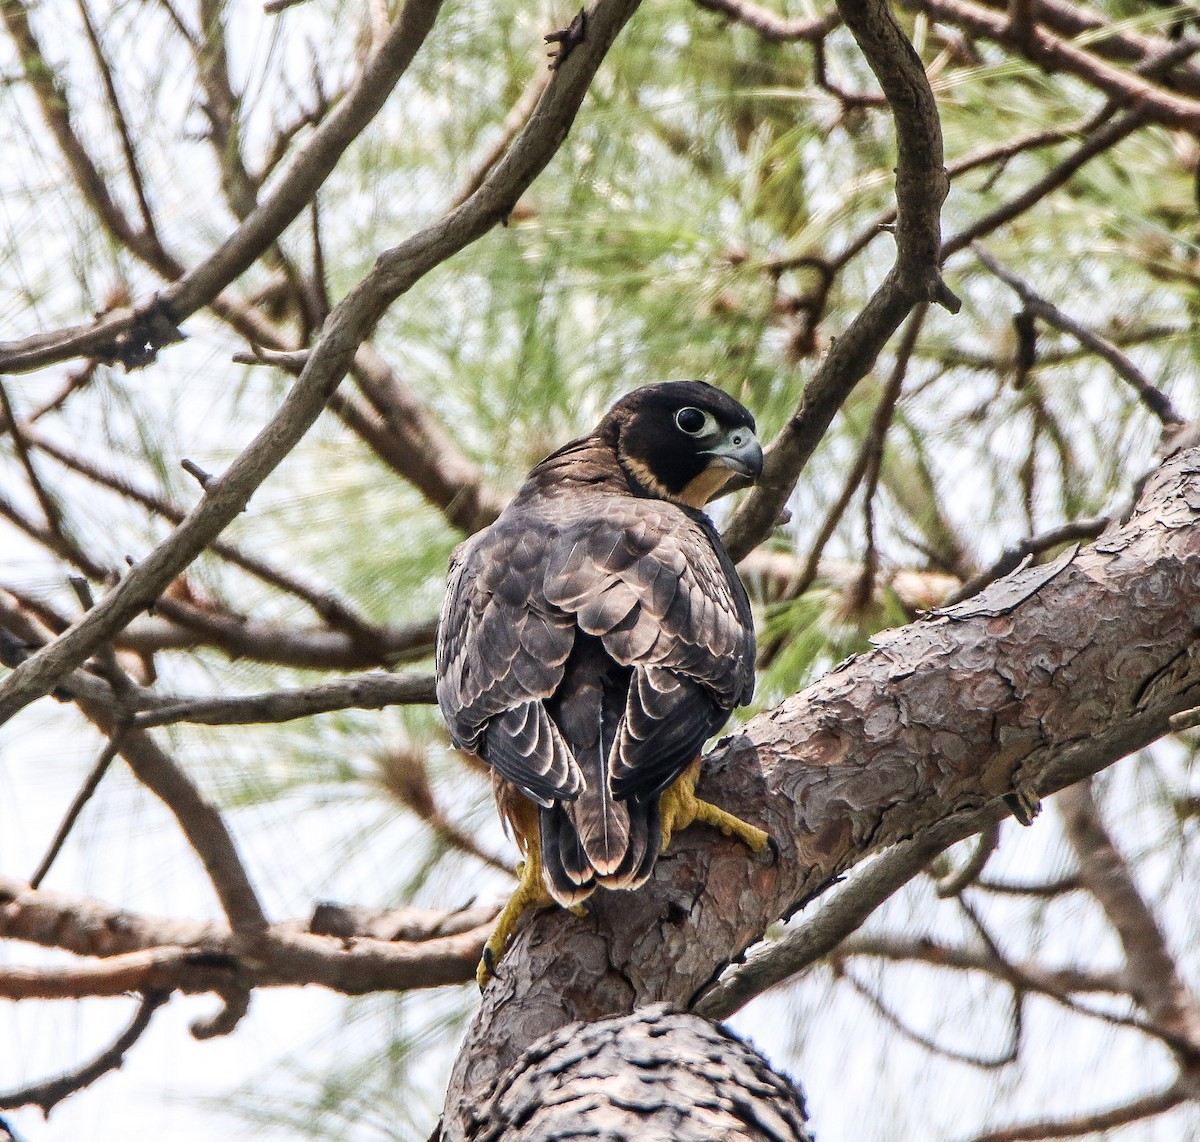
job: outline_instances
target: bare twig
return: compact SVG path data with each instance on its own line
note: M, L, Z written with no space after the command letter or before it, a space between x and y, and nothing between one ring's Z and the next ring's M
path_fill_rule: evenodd
M62 512L56 500L45 487L30 455L29 443L17 420L6 386L0 381L0 406L4 419L3 426L12 436L14 447L31 488L40 507L48 529L55 537L60 550L79 565L86 561L77 543L67 532Z
M958 896L968 887L975 884L990 858L997 848L1000 833L999 822L993 822L982 830L977 838L970 857L959 868L950 870L935 877L935 891L940 898L948 898Z
M37 100L43 116L81 192L107 230L117 241L133 250L146 247L142 237L132 226L111 194L103 175L73 127L71 107L64 87L44 53L30 23L28 9L23 0L7 0L0 8L0 16L16 46L26 77ZM0 357L6 347L0 343Z
M948 817L920 837L900 844L880 856L831 895L815 913L797 923L781 937L746 956L746 960L694 1001L691 1009L711 1019L726 1019L756 996L805 969L833 951L843 939L855 932L875 909L927 866L939 853L1006 815L1008 811L994 804L972 813Z
M240 100L233 89L228 70L228 57L224 23L227 7L219 0L199 0L199 36L196 58L198 77L204 92L202 109L209 124L209 138L214 151L226 200L235 217L244 222L257 206L258 186L247 170L243 159L240 134ZM273 260L278 263L283 260L277 247L271 247Z
M115 715L121 723L126 719L137 687L118 662L113 645L109 643L98 648L95 660L95 669L111 686L116 703ZM86 579L79 576L69 576L68 581L85 612L95 605L90 586Z
M1031 285L1007 268L979 242L974 242L971 247L977 258L997 277L1017 294L1026 310L1074 338L1085 348L1107 362L1118 376L1133 388L1144 405L1166 427L1183 424L1184 420L1164 393L1148 380L1129 357L1113 343L1068 315L1036 292Z
M459 206L476 191L521 129L525 126L541 98L551 78L550 72L538 70L529 81L518 100L512 107L502 123L500 135L476 164L463 187L452 201L452 205Z
M865 108L883 108L889 106L884 95L848 91L833 81L828 74L828 64L825 38L813 39L812 46L815 77L818 86L836 99L841 105L844 112Z
M182 767L146 732L130 728L121 738L119 749L136 778L163 802L175 818L189 844L200 859L234 932L260 932L268 923L223 814L204 797ZM108 720L107 714L98 716L89 702L80 700L80 708L104 729Z
M117 645L144 654L171 648L214 646L235 657L317 670L358 669L382 665L388 666L426 656L431 651L436 628L436 617L399 627L372 628L369 640L344 631L317 627L303 627L256 621L213 607L200 607L179 600L162 598L157 607L163 618L136 619L116 639Z
M918 1031L901 1018L885 1001L851 973L843 969L840 974L885 1022L893 1027L903 1036L933 1054L982 1069L998 1069L1008 1066L1018 1057L1022 1038L1023 1004L1021 993L1013 988L1010 1042L1001 1052L988 1056L949 1047Z
M838 497L827 511L817 531L797 580L788 593L793 597L800 597L817 578L823 553L860 484L872 468L877 479L886 433L892 421L921 325L928 307L920 305L910 318L896 356L896 360L865 436Z
M163 802L176 819L182 833L202 863L234 932L250 936L262 930L268 923L224 818L218 809L206 800L187 774L147 732L128 725L129 706L144 692L130 684L129 694L122 696L112 686L81 671L72 676L72 697L83 714L114 741L117 750L126 761L136 778ZM94 776L103 770L99 764L93 770Z
M820 16L812 18L786 18L773 11L750 0L695 0L697 6L717 13L732 21L742 24L754 31L765 40L772 42L800 41L817 42L835 28L842 20L837 10L831 10Z
M180 462L180 467L195 479L202 489L206 489L208 484L211 479L211 474L206 471L195 462L188 458L183 458Z
M172 947L223 954L231 950L233 938L228 926L219 922L160 917L124 911L96 899L29 888L23 881L0 876L0 936L89 957L106 957L122 953ZM304 932L347 939L366 936L374 940L414 943L474 931L495 918L498 908L488 905L449 909L400 908L382 911L318 903L309 919L286 920L271 926L279 933Z
M35 424L38 420L52 412L58 411L73 394L87 387L94 378L99 363L93 360L85 360L82 364L69 372L60 390L45 400L31 411L28 418L28 424Z
M144 233L153 244L161 246L146 191L145 183L138 160L127 118L124 112L111 67L105 53L90 12L86 0L77 0L77 4L94 60L105 87L109 112L120 139L127 172L137 200Z
M943 260L967 247L974 241L1013 220L1064 184L1089 161L1108 150L1150 121L1147 106L1138 104L1084 138L1074 151L1058 163L1043 176L1009 201L994 209L946 240L942 249Z
M0 515L49 551L54 553L86 575L97 580L102 580L109 576L109 569L95 560L80 546L71 539L66 533L38 523L22 510L11 500L0 491Z
M1116 108L1110 105L1081 121L1059 129L1036 132L1005 144L987 147L948 164L946 170L951 181L979 167L993 163L1003 164L1019 154L1089 135L1113 116ZM846 244L835 257L822 261L824 274L829 282L876 239L889 231L896 218L895 206L884 209L864 226L858 236ZM775 272L800 264L810 264L814 259L810 253L768 263L768 268Z
M309 328L305 332L302 340L308 341L312 331L321 327L333 307L328 288L328 277L321 222L320 195L316 193L312 200L310 211L311 225L311 270L305 279L304 293L306 313Z
M1101 534L1110 521L1109 517L1103 516L1084 520L1072 521L1038 535L1030 537L1005 550L995 563L974 575L957 591L950 595L942 605L951 606L973 596L993 582L1014 570L1027 559L1070 543L1095 538Z
M83 784L73 800L46 853L29 880L30 888L37 889L46 876L62 848L80 813L95 792L120 748L124 727L118 725L105 744Z
M443 424L429 411L369 341L358 347L352 372L369 405L340 389L329 394L328 407L383 460L441 511L451 524L469 535L494 521L508 498L485 485L479 467L467 458ZM234 359L247 364L270 364L298 375L309 359L309 352L282 353L255 347L253 354L239 354Z
M1169 1111L1192 1096L1183 1082L1175 1082L1165 1089L1106 1110L1066 1118L1036 1121L991 1130L975 1136L970 1142L1038 1142L1051 1139L1071 1138L1105 1133L1134 1122L1138 1122Z
M440 509L452 525L469 534L493 522L507 499L486 486L478 466L469 460L447 430L428 410L388 364L370 341L365 341L355 355L352 372L359 386L398 443L399 449L391 448L384 457L432 503Z
M1147 35L1143 26L1132 26L1132 21L1114 22L1097 8L1068 0L1030 0L1029 9L1033 20L1068 40L1075 40L1095 55L1124 64L1140 66L1145 60L1183 44L1184 58L1178 59L1169 76L1171 88L1187 95L1200 96L1200 68L1185 61L1186 55L1196 52L1195 41L1186 43L1191 37L1174 40L1158 35ZM1008 0L983 0L985 7L1004 8Z
M307 930L313 934L335 936L339 938L366 937L388 941L405 941L414 942L472 931L492 921L500 909L496 906L470 906L450 911L409 907L381 912L357 906L348 906L324 900L315 905Z
M199 1041L222 1036L232 1033L249 1010L253 988L244 979L238 978L217 993L221 1000L221 1006L211 1016L195 1019L190 1026L191 1034Z
M166 13L172 25L181 38L193 51L197 50L197 46L199 42L197 35L185 21L172 0L158 0L158 4Z
M1012 895L1051 898L1067 893L1078 891L1082 886L1078 876L1072 875L1046 882L1021 882L999 881L982 877L977 880L975 885L978 889L1000 895Z
M110 1071L121 1068L125 1055L147 1029L154 1013L169 997L169 991L147 991L142 997L134 1017L113 1043L90 1062L57 1078L24 1087L11 1092L0 1092L0 1108L6 1109L32 1105L39 1107L46 1116L59 1102L85 1088Z
M436 617L403 626L372 628L374 637L366 642L343 631L252 620L212 606L197 606L172 597L158 600L155 617L139 617L115 637L115 646L146 658L164 650L215 647L236 658L316 670L358 670L381 665L393 665L427 656L432 651L437 622ZM3 602L5 592L30 614L37 615L50 633L60 634L71 625L44 602L8 583L0 587L0 617L11 616L14 610ZM42 647L48 640L44 637L24 638L29 647Z
M926 303L917 306L911 313L898 345L893 369L863 445L865 461L863 476L863 506L865 541L862 573L855 589L854 606L863 607L873 598L877 571L877 555L874 530L874 503L882 467L886 438L917 341L929 307Z
M302 600L330 625L354 635L368 647L387 641L386 633L375 627L345 601L305 583L291 571L271 564L257 556L249 555L231 543L219 540L210 545L210 551L266 583ZM162 497L134 484L124 476L101 468L90 460L68 450L24 424L20 431L29 446L52 457L70 470L80 473L95 483L116 492L176 524L184 519L185 511ZM180 464L187 470L192 461L186 460ZM200 470L206 480L209 475Z
M898 962L917 962L958 971L985 973L1010 981L1015 973L1025 989L1056 997L1078 993L1124 994L1129 982L1120 970L1101 971L1069 966L1054 967L1027 961L1016 965L997 959L989 949L944 944L926 936L915 937L891 933L856 932L840 943L831 956L836 965L845 960L860 957L875 958Z
M758 548L739 566L739 573L755 601L769 603L796 598L805 564L799 558L787 552L766 550ZM960 581L951 575L920 569L899 567L891 569L882 580L906 610L914 614L940 606L948 595L960 585ZM813 582L827 582L839 590L846 590L861 573L861 566L850 560L822 559L818 564Z

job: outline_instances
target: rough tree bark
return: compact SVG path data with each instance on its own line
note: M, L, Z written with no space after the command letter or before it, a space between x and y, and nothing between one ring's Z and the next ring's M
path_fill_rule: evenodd
M486 1101L474 1107L467 1130L470 1142L553 1142L565 1139L604 1139L608 1142L712 1142L717 1139L753 1142L813 1142L805 1127L807 1117L801 1091L774 1070L753 1047L702 1018L655 1004L628 1015L587 1023L570 1024L531 1045Z
M870 853L934 836L942 847L1001 814L999 798L1017 788L1044 796L1099 770L1169 731L1169 716L1200 703L1200 449L1171 458L1148 478L1136 509L1084 551L1069 550L1049 565L1017 571L971 599L878 638L875 650L845 662L818 683L759 717L718 747L709 760L703 795L766 827L781 846L777 861L751 858L739 844L695 827L680 836L646 885L636 893L598 894L590 915L580 919L558 909L537 914L523 928L487 991L459 1056L447 1095L442 1137L457 1142L468 1137L467 1117L531 1042L575 1020L591 1021L661 1001L685 1009L698 1003L719 973L780 917L789 915Z

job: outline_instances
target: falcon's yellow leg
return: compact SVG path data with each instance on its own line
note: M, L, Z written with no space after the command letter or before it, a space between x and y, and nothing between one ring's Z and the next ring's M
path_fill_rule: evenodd
M544 886L538 839L536 833L529 839L526 857L518 866L518 886L497 919L496 926L484 947L476 975L477 983L482 990L494 974L496 966L503 956L519 920L527 909L548 907L554 903Z
M476 976L481 991L493 976L520 919L527 909L539 909L554 906L556 902L547 891L543 879L536 811L533 814L533 827L522 836L525 846L525 859L517 866L518 886L497 919L496 926L484 947ZM586 915L587 909L581 904L568 909L575 915Z
M704 822L718 829L727 836L737 836L755 853L763 852L771 842L768 833L746 822L717 806L696 797L695 790L701 772L701 763L698 757L671 787L662 794L659 804L662 827L662 841L660 852L666 852L673 834L684 829L694 822Z

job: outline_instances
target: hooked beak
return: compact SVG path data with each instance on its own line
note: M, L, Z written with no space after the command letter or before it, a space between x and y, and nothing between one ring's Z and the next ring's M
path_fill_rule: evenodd
M708 449L704 454L711 457L710 466L721 466L729 469L752 482L762 474L764 458L762 447L754 432L746 427L740 427L732 430L712 448Z

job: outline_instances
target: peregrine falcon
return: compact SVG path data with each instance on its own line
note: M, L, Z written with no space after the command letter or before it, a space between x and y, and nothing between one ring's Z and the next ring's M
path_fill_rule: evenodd
M537 465L499 519L458 547L452 559L437 641L437 698L455 745L482 758L494 772L498 804L524 855L518 890L502 914L479 967L480 985L489 978L521 913L531 905L579 906L596 888L633 889L647 880L673 832L699 819L740 837L757 853L768 845L768 834L695 797L701 747L754 692L755 637L749 600L703 506L735 480L752 483L762 472L763 454L750 412L710 384L688 381L647 385L620 399L589 435L567 444Z

